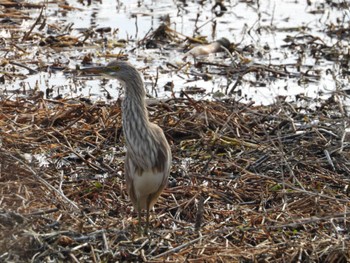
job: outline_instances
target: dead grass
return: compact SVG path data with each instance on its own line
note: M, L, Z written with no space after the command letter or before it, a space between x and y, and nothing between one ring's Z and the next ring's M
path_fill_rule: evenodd
M121 113L119 103L111 105L103 103L88 104L80 101L49 101L38 97L34 100L1 100L1 136L2 140L0 184L1 199L0 222L0 261L33 262L61 261L86 262L145 261L150 262L320 262L347 262L349 258L348 214L349 196L349 148L344 109L332 99L303 107L283 101L264 107L255 107L231 101L220 102L196 101L191 99L175 100L149 105L151 119L163 127L171 144L174 159L169 186L157 204L152 217L152 227L150 238L135 235L136 218L126 195L123 177L124 144L121 129Z

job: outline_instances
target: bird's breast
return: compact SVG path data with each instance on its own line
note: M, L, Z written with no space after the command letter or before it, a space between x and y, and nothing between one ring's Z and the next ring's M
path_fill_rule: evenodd
M146 170L141 173L141 175L135 175L133 178L133 185L135 194L140 203L140 207L144 209L146 209L146 202L149 195L151 195L156 194L159 190L163 190L161 186L164 180L164 174L162 173L154 173L154 171L150 170Z
M151 170L141 172L141 175L135 175L133 179L134 179L133 183L134 187L136 193L143 193L139 195L142 195L147 196L151 194L156 193L160 187L164 179L163 177L163 173L155 173Z

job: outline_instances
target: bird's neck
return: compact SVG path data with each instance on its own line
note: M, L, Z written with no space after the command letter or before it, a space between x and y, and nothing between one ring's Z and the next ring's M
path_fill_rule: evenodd
M130 87L125 87L125 97L123 103L123 121L124 133L126 138L129 145L133 143L137 144L142 142L143 138L149 133L149 125L148 112L146 107L144 86L139 86L135 88L128 86Z
M123 129L128 151L133 157L133 158L142 169L147 169L151 168L155 161L154 159L156 155L154 148L155 144L150 124L148 118L148 113L145 102L144 98L141 99L129 96L125 96L123 103Z
M145 125L148 120L148 112L146 106L145 98L146 94L143 83L139 75L137 78L133 79L126 85L124 83L125 96L123 104L123 120L126 124L129 122L137 122L138 126L142 124Z
M132 97L126 95L123 102L123 119L124 125L133 124L135 124L134 128L138 128L136 127L141 126L147 125L148 121L148 112L146 106L145 100L144 98L140 98Z

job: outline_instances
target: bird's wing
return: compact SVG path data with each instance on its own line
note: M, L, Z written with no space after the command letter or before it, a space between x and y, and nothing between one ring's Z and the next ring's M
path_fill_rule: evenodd
M151 127L152 134L155 139L157 147L156 157L152 168L157 172L164 172L168 174L170 171L171 161L172 157L170 147L167 141L163 131L160 127L152 123L151 123L150 127Z

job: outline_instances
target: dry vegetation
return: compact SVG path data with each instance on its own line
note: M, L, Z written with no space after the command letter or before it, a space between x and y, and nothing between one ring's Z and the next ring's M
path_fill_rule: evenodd
M342 107L335 94L331 99L310 107L303 107L281 101L274 105L263 107L255 107L231 101L220 102L196 101L190 99L174 100L149 105L151 119L163 127L172 146L174 161L169 186L158 203L152 216L152 229L149 237L139 237L135 234L137 221L126 195L122 175L124 154L120 106L101 103L90 104L77 101L51 101L38 98L34 100L1 100L1 169L0 256L2 261L42 261L102 262L129 261L170 262L178 261L213 262L294 262L301 261L330 262L345 262L349 260L348 216L349 194L349 137L344 130L345 120Z
M320 30L328 37L337 40L334 45L306 27L276 28L270 26L251 28L240 36L247 39L253 31L283 31L289 34L280 50L287 57L292 54L298 60L294 63L270 63L270 47L233 43L227 51L214 62L200 59L193 63L189 60L181 67L172 63L160 68L159 74L170 72L190 81L200 79L209 80L223 75L228 80L224 98L233 97L241 92L244 86L265 87L277 79L293 80L307 89L309 83L317 83L325 73L320 65L334 65L326 72L332 76L336 89L327 100L296 96L294 103L280 96L272 106L261 106L240 103L233 99L206 101L193 99L191 92L197 93L196 89L184 89L180 96L173 91L174 83L168 82L172 100L150 100L148 107L151 120L163 128L172 148L173 164L169 184L152 212L150 236L136 235L137 219L127 196L123 177L124 139L122 132L120 102L92 102L88 99L62 99L54 88L44 84L29 88L24 84L13 93L2 88L0 107L0 262L275 262L350 262L349 220L350 180L349 107L343 104L350 91L340 83L349 76L350 58L348 48L342 41L348 37L348 4L344 1L306 1L314 14L328 14L329 10L344 10L344 17L335 24L324 25ZM81 66L93 63L97 56L124 58L137 55L137 48L163 57L163 50L179 50L183 53L195 43L206 43L206 36L185 36L172 29L169 17L164 17L164 23L140 40L116 40L116 28L94 28L80 29L79 35L65 19L65 13L78 9L60 1L35 4L24 1L0 0L2 34L1 38L0 83L9 86L16 80L44 72L64 71L74 73L72 64ZM52 14L52 8L63 21L53 23L46 14ZM258 1L237 1L254 7L259 12ZM226 1L216 1L224 15ZM22 27L24 21L30 21L27 28ZM204 5L210 1L198 1Z

